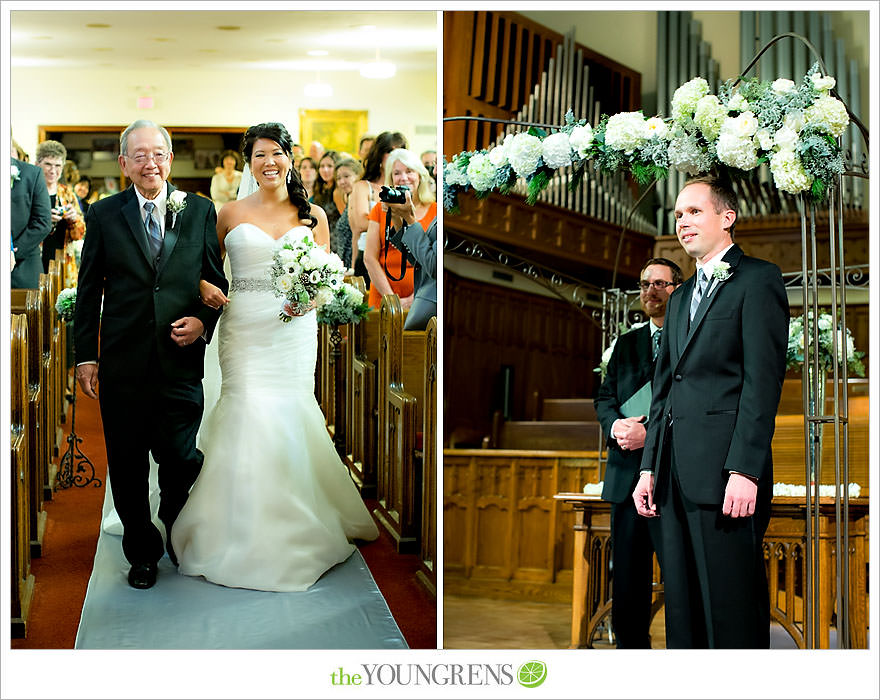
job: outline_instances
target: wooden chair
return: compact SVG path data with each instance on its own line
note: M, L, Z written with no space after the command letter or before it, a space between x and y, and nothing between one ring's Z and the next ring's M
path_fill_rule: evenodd
M437 512L436 508L437 486L437 461L436 456L437 440L437 322L436 317L430 320L426 328L423 401L422 440L421 454L422 458L421 537L421 556L417 578L432 594L436 595Z
M381 329L377 391L379 433L378 437L377 516L396 542L398 552L417 551L419 537L421 494L419 469L415 457L416 429L421 424L424 382L425 331L403 331L403 314L398 295L384 295L380 312L380 325Z
M45 395L44 388L41 384L42 328L40 297L38 289L12 289L11 294L11 310L13 314L24 314L27 320L28 335L27 352L27 377L28 413L26 435L28 446L29 529L30 557L35 558L41 557L43 536L46 522L46 513L43 507L43 485L48 459L48 442L46 431L44 399Z
M28 451L27 426L29 406L28 401L28 388L27 317L23 314L14 314L11 318L11 346L10 357L11 369L10 436L11 458L10 465L11 487L12 564L11 571L11 636L16 639L26 635L26 624L34 587L34 578L30 571L30 492L28 480L28 473L31 467Z

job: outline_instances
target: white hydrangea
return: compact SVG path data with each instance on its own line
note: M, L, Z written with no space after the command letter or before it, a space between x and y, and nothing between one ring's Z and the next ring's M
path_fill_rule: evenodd
M772 83L771 87L774 92L778 94L783 94L791 92L795 90L795 84L792 80L784 78L779 78Z
M751 108L747 100L738 92L728 101L728 109L742 112L749 111Z
M610 117L607 122L605 136L605 142L607 146L630 153L645 142L648 138L646 123L643 113L639 112L624 112L616 114Z
M667 136L668 132L668 127L662 118L656 116L646 120L646 132L649 138L663 138Z
M787 127L782 127L774 134L774 145L778 148L784 150L793 150L797 144L798 140L798 135L794 130Z
M342 289L344 294L352 305L356 305L362 303L363 299L363 295L357 288L350 284L344 282Z
M823 129L835 137L841 136L849 123L849 117L845 107L842 102L826 94L818 98L806 111L804 116L807 123Z
M758 157L756 143L748 136L740 136L730 131L722 131L716 146L716 153L719 160L729 166L743 170L750 170L758 165Z
M774 144L774 137L770 130L765 127L758 130L755 135L755 139L762 150L768 151L772 149Z
M557 132L546 137L542 142L543 148L543 158L545 165L551 168L560 168L571 164L571 148L568 135L562 132Z
M785 148L774 153L770 160L770 169L777 188L793 194L797 194L809 188L812 184L813 179L806 171L797 155L792 149Z
M713 140L718 137L722 123L727 116L727 109L723 106L715 95L706 95L698 100L694 112L694 120L707 140Z
M488 154L488 159L496 169L506 166L509 162L507 157L506 148L503 144L493 147Z
M592 127L588 124L582 125L578 125L573 128L569 137L569 142L571 147L581 159L586 157L594 138Z
M543 152L542 142L539 138L527 133L518 133L512 138L507 148L508 160L519 177L526 178L534 173Z
M496 169L486 154L478 153L471 156L466 172L469 180L474 189L478 191L484 191L492 189L494 184Z
M835 78L828 76L823 76L818 73L814 73L811 77L811 79L814 89L820 92L827 92L835 86L836 82Z
M457 185L467 185L468 182L466 173L458 167L457 163L453 161L445 163L443 169L443 178L444 184L448 186Z
M704 78L698 77L687 82L678 88L674 93L671 104L672 106L672 115L674 119L678 120L693 113L699 99L708 94L709 90L708 82Z

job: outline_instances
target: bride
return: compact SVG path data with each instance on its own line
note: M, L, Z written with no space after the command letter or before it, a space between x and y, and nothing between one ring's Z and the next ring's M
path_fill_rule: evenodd
M328 247L329 233L325 212L309 202L291 158L292 141L284 125L267 122L247 129L242 150L257 186L256 192L222 207L216 225L222 254L229 253L233 279L228 300L215 286L203 285L203 301L212 306L228 302L219 325L219 356L222 378L220 397L202 427L200 441L206 454L203 468L172 531L171 539L181 574L200 576L225 586L274 591L307 590L326 570L348 558L355 550L352 539L374 540L379 533L331 442L314 395L317 336L316 312L312 310L284 324L279 319L280 300L274 296L268 283L273 254L286 234L311 235L317 244Z

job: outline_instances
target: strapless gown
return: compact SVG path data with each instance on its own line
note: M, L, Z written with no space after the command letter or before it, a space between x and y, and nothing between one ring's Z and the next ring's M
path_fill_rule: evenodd
M253 224L242 223L227 233L225 243L234 281L218 326L219 357L222 379L220 397L202 425L200 444L205 456L203 467L171 534L181 574L199 576L224 586L273 591L298 591L308 589L327 569L347 559L355 549L350 539L374 540L379 533L325 429L325 420L313 393L317 350L317 322L314 310L285 324L278 319L281 302L267 286L273 253L281 243ZM291 229L297 235L311 232L306 226Z

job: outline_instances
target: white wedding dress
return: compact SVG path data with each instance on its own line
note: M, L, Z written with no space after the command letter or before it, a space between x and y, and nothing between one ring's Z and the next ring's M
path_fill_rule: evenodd
M231 264L233 283L218 328L222 386L218 402L207 415L198 440L205 455L204 466L173 528L172 541L183 574L202 577L224 586L273 591L300 591L309 588L327 569L347 559L356 549L349 539L376 539L378 531L326 432L325 421L313 393L317 348L317 322L314 310L285 324L278 318L281 302L267 286L274 251L281 244L255 225L243 222L227 233L225 244ZM295 227L295 234L310 233L308 227Z

